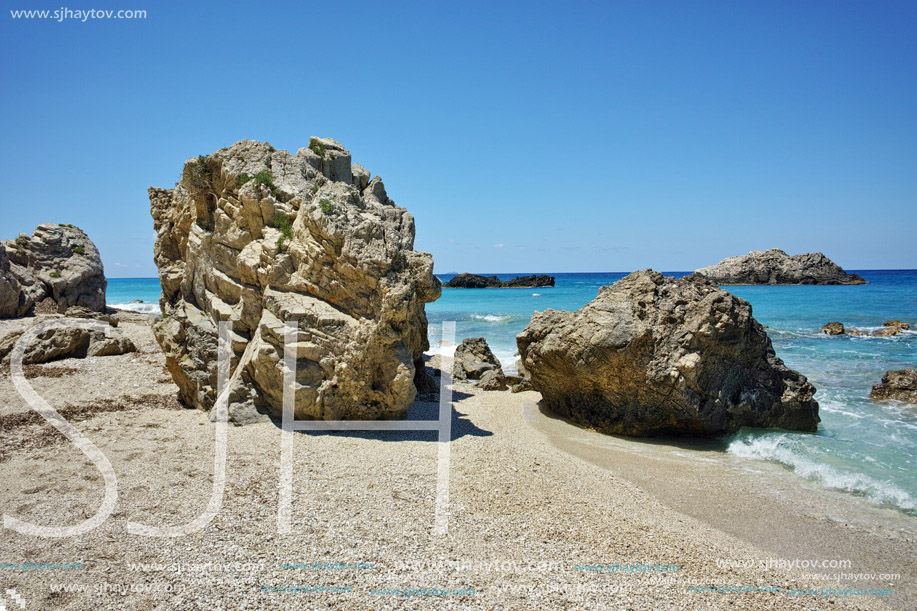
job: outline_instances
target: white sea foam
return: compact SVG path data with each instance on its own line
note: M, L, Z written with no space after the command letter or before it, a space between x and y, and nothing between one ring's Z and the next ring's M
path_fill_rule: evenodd
M107 304L107 306L115 309L131 311L147 314L159 314L161 311L160 307L158 303L149 303L145 302L141 303L135 303L123 303Z
M488 322L507 322L513 319L511 315L478 314L471 314L470 318L474 320L480 320Z
M532 297L540 297L544 295L540 293L539 293L534 293L533 292Z
M797 444L785 435L775 434L758 437L738 439L729 444L727 451L745 459L775 461L790 468L798 475L827 487L860 494L876 504L891 504L907 511L917 511L917 500L906 491L893 484L875 479L864 474L846 471L817 461L805 456L792 447Z
M492 350L499 361L505 373L511 375L517 373L515 364L519 353L511 350L506 350L492 349Z

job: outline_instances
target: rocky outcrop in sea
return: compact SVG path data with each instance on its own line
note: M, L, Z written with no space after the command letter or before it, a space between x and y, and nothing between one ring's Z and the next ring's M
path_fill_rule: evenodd
M516 277L509 280L501 280L496 276L485 276L466 273L457 275L442 285L446 288L534 288L553 287L555 283L555 277L547 275L532 275Z
M238 424L282 413L284 334L286 322L294 322L297 369L295 388L297 419L391 419L403 416L418 392L436 388L424 373L422 357L428 345L424 304L439 298L442 284L434 277L432 255L412 250L415 232L413 216L390 199L381 180L351 161L351 154L334 140L314 138L294 154L249 139L186 162L180 182L172 189L150 188L151 211L157 236L154 253L163 290L162 307L164 319L153 328L183 403L203 409L212 408L216 397L216 337L218 321L231 321L233 356L229 399L231 419Z
M834 322L828 323L821 328L821 333L829 335L848 335L858 337L892 337L910 329L910 324L896 320L884 322L882 327L875 329L845 328L843 324L839 322Z
M0 243L0 318L14 318L33 314L36 305L45 303L51 311L63 312L68 308L77 306L100 312L105 310L105 292L107 284L99 251L84 231L75 226L46 223L38 226L31 236L22 233L15 239Z
M879 385L873 386L870 394L870 398L883 400L891 399L914 404L917 404L917 370L913 369L906 369L902 370L887 371Z
M786 367L777 356L762 325L753 318L750 304L696 275L676 280L650 270L634 273L610 286L602 287L597 298L576 312L548 310L535 313L528 327L516 339L525 370L549 409L574 421L607 433L641 436L667 435L712 435L733 432L742 427L772 427L814 432L819 421L814 387L800 374Z
M866 284L866 280L855 274L849 274L822 253L805 253L791 256L779 249L771 249L766 251L753 251L746 255L727 258L715 265L698 269L694 273L722 285L835 285Z

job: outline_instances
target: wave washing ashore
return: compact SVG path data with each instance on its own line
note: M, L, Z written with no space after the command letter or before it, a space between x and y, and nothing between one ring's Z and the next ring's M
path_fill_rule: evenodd
M723 440L722 449L741 458L777 462L812 483L861 495L873 503L917 515L917 409L894 402L879 402L869 399L869 392L887 370L917 367L917 332L912 330L892 337L827 336L818 332L826 322L839 321L849 328L876 329L886 320L901 319L917 330L917 270L901 271L858 271L870 284L858 286L731 286L728 290L752 303L755 317L766 326L778 355L792 368L807 376L816 387L822 421L816 434L769 431L744 431ZM549 308L577 310L595 297L600 287L624 278L625 273L555 274L556 286L533 289L445 289L440 300L427 305L432 353L437 351L439 323L445 320L456 320L457 338L484 336L507 371L515 370L516 353L515 336L527 326L533 312ZM159 286L157 279L109 279L108 302L114 307L143 312L158 312ZM521 274L498 275L505 280ZM439 275L444 282L454 275ZM666 275L683 276L686 272Z

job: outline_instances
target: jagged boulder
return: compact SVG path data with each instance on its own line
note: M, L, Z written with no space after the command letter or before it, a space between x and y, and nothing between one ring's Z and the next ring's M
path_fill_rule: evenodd
M917 370L913 369L887 371L879 385L873 386L870 395L873 399L878 399L882 400L891 399L898 400L904 402L917 404Z
M0 318L11 318L25 316L32 308L34 303L28 300L18 279L10 273L11 265L4 244L0 241Z
M64 325L60 326L54 325L41 331L35 340L26 345L22 364L37 364L67 358L81 358L119 355L137 351L133 342L114 327L105 332L98 330L79 327L69 327ZM12 351L16 343L29 328L8 332L0 341L0 362L9 363ZM34 325L59 318L58 314L34 318ZM93 318L85 315L77 318Z
M478 386L486 390L502 390L506 389L504 374L501 364L491 350L483 337L465 339L455 350L454 356L452 376L454 380L461 381L476 382Z
M16 239L0 243L0 319L30 315L38 303L50 299L58 313L75 306L102 313L105 309L105 293L107 283L98 249L82 230L71 225L59 225L47 223L38 226L31 237L21 233Z
M722 285L791 285L795 284L816 285L835 285L866 284L866 280L855 274L849 274L822 253L805 253L791 256L779 249L771 249L766 251L753 251L748 254L725 259L716 265L706 267L696 270L696 274Z
M829 335L841 335L845 333L845 328L843 324L839 322L829 322L821 327L821 333Z
M285 323L295 322L296 382L296 417L303 419L389 419L403 417L418 392L433 389L423 370L422 353L429 347L424 304L439 298L442 284L433 276L432 256L413 250L414 218L390 199L381 180L351 162L350 153L334 140L311 138L309 145L293 154L250 139L186 162L181 180L174 189L149 189L156 238L154 255L163 289L162 307L164 319L153 328L184 403L209 410L215 402L217 322L231 321L233 332L229 409L232 421L243 423L259 419L261 414L281 415Z
M777 356L763 327L753 318L750 304L696 275L676 280L650 270L634 273L611 286L602 287L597 298L576 312L549 310L534 314L528 327L516 338L524 366L548 408L576 422L608 433L644 436L668 434L687 435L712 435L733 432L742 427L773 427L814 432L819 421L814 387L800 374L787 368Z

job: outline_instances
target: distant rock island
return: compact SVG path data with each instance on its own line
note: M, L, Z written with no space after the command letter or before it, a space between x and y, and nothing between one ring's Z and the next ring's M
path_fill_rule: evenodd
M553 287L555 283L555 277L547 275L534 275L522 276L508 280L501 280L495 276L485 276L467 273L463 273L456 276L444 284L444 288L532 288Z
M765 251L753 251L748 254L725 259L716 265L696 269L695 274L722 285L847 285L866 284L866 280L855 274L849 274L822 253L805 253L791 256L779 249L772 249Z

